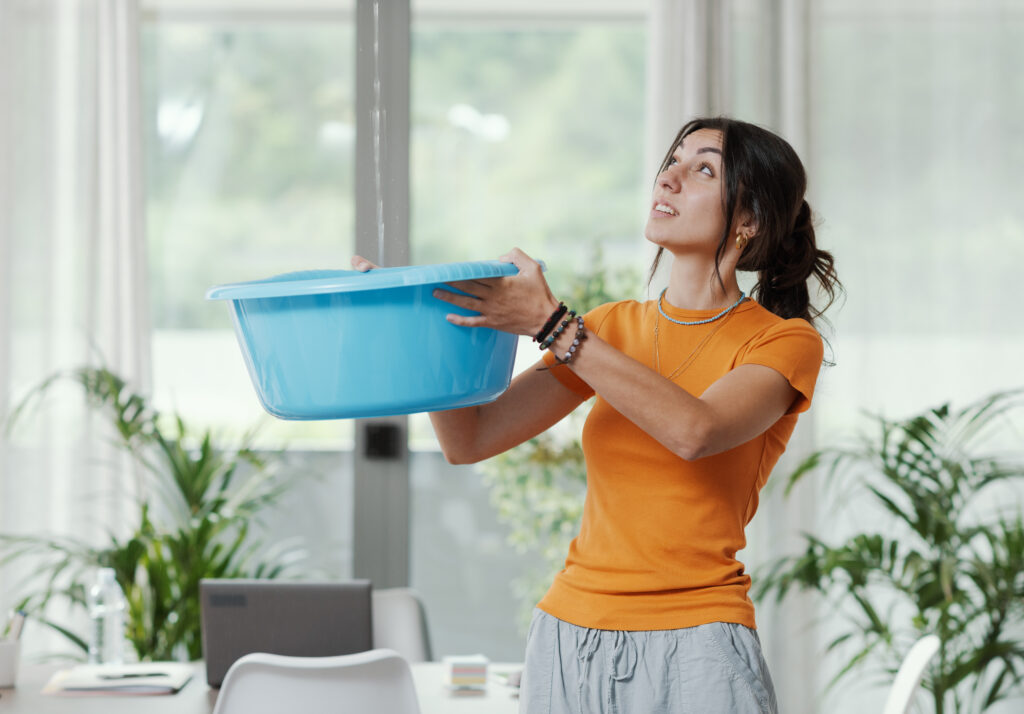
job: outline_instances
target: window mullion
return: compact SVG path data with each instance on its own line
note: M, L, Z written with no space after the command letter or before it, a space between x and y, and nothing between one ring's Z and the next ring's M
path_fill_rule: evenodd
M379 264L392 266L408 264L409 252L410 0L358 0L356 7L356 152L355 175L356 252ZM409 460L407 442L407 417L357 420L353 469L353 575L371 580L377 588L407 585L409 574ZM397 430L396 449L381 451L374 442L391 430ZM372 350L373 335L366 335L365 346Z

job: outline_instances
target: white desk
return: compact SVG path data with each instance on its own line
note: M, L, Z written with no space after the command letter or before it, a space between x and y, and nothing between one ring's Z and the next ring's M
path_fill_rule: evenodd
M0 688L0 712L14 714L160 714L212 714L218 691L207 687L204 670L198 662L192 680L176 695L142 696L78 696L74 697L43 695L40 690L60 665L22 665L15 688ZM500 677L490 676L485 694L452 696L443 687L444 666L439 663L412 664L414 680L423 714L513 714L518 711L518 699L513 696L514 690L503 683ZM492 673L505 673L518 668L515 664L491 664Z
M411 665L422 714L485 714L516 714L518 710L518 697L512 696L518 692L504 683L504 679L494 675L521 669L521 665L516 665L505 663L492 663L489 668L489 675L486 693L482 694L452 696L443 686L444 674L444 665L440 663L422 663Z

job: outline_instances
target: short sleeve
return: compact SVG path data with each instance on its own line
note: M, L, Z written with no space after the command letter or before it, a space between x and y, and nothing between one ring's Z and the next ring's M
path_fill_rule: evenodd
M545 350L542 359L552 375L564 386L584 400L591 398L595 393L592 387L574 373L568 366L556 362L555 355L549 350ZM601 331L608 317L618 303L606 303L584 314L584 325L588 332L601 336Z
M804 319L788 319L780 322L766 330L754 340L739 360L739 364L755 364L769 367L782 374L801 395L787 412L791 414L806 411L810 406L817 378L823 359L823 344L821 335Z

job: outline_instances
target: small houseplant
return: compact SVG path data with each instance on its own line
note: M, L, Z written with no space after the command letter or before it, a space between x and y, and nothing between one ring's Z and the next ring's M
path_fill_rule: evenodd
M759 579L758 597L782 598L792 589L816 592L830 604L829 612L844 614L846 627L828 646L829 651L845 651L843 664L833 683L856 669L871 666L892 676L913 641L927 632L937 635L942 643L923 680L936 712L983 712L1000 700L1018 694L1024 673L1024 524L1019 501L1003 497L1024 483L1024 463L1019 452L995 452L992 439L1019 416L1022 392L997 393L956 411L947 404L898 422L874 416L875 433L848 447L828 448L809 455L788 479L787 490L811 472L823 472L830 484L863 489L866 504L845 488L839 508L863 516L872 505L881 515L876 525L832 544L807 533L804 552L769 565ZM981 502L987 492L997 502L995 506Z
M60 601L85 608L87 588L97 567L113 567L127 601L127 638L140 660L198 659L201 655L198 585L201 578L276 577L286 574L305 556L298 543L267 551L253 532L260 515L277 500L286 486L273 470L281 456L256 453L251 447L251 432L235 448L216 447L210 429L195 434L180 417L166 418L115 374L104 368L84 367L46 379L12 414L12 425L31 402L45 394L55 382L70 379L83 389L89 405L107 418L115 433L115 442L126 450L146 473L146 495L138 501L138 517L131 534L123 538L110 533L108 542L96 548L69 537L0 535L0 565L29 558L37 575L19 606L39 621L62 633L85 653L87 641L68 626L48 618L46 605Z

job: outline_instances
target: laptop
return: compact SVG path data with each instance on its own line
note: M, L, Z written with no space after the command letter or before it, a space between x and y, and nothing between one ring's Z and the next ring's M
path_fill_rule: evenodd
M332 656L372 650L371 582L367 580L328 582L310 582L233 579L202 579L200 583L201 633L208 685L218 688L231 665L242 656L255 652L295 656Z

